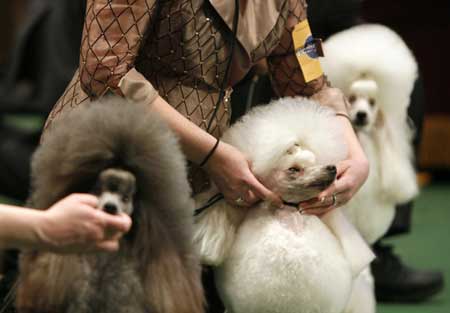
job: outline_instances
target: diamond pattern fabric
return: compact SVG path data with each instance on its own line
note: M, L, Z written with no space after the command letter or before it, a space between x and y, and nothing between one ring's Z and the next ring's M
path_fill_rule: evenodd
M230 55L231 31L211 4L204 0L88 0L80 56L80 66L72 81L53 109L46 123L46 129L58 115L65 114L75 107L88 105L90 101L107 93L121 94L118 84L121 78L133 67L145 77L165 100L187 118L200 127L205 129L214 112ZM309 95L321 88L326 80L320 79L306 84L294 54L290 31L302 19L306 17L306 5L304 0L285 0L279 16L272 30L256 49L248 55L244 48L238 43L233 54L232 77L227 84L227 95L219 107L210 129L212 135L219 137L228 126L231 114L229 100L232 84L242 79L256 62L267 57L274 86L280 96ZM205 179L194 179L202 182L199 188L194 187L194 193L206 186ZM191 175L204 177L204 172L191 170Z
M103 0L88 1L81 45L80 62L80 74L83 90L91 97L101 96L110 89L117 93L117 85L121 78L132 67L148 25L153 25L151 19L156 7L154 0L117 0L113 1Z
M271 76L272 85L279 96L292 96L299 95L310 96L328 84L325 75L308 83L305 83L302 71L294 52L294 47L291 34L296 24L307 18L306 14L307 10L306 0L289 0L290 6L289 11L284 23L285 31L281 32L281 36L278 40L279 44L271 53L267 58L269 69Z

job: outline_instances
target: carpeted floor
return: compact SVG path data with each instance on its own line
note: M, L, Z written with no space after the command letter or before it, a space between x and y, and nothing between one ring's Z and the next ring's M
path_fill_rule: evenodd
M380 304L377 313L450 313L450 183L436 183L424 188L415 203L412 231L409 235L403 236L388 241L395 246L395 251L402 257L403 261L409 265L425 268L432 268L444 270L445 275L446 287L444 291L427 302L419 304L404 305Z

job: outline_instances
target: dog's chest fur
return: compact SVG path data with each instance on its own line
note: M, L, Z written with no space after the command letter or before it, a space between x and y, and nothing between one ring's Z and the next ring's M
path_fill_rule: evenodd
M69 305L67 313L120 313L124 312L143 313L149 312L149 308L146 304L144 292L142 286L142 282L138 274L136 262L133 262L132 258L123 254L114 255L106 253L100 253L94 256L89 256L85 258L84 263L85 273L76 284L79 291Z

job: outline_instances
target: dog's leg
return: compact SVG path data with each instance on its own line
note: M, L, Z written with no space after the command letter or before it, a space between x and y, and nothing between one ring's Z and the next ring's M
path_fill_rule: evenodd
M376 313L376 303L374 289L374 283L372 275L368 266L365 270L364 270L354 279L352 292L346 308L343 313Z

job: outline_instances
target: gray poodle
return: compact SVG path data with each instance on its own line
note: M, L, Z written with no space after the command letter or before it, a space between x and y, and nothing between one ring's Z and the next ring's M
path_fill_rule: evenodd
M194 203L191 199L184 158L175 138L166 126L143 105L128 102L121 98L110 97L73 110L53 123L45 135L43 143L34 155L32 166L32 190L28 205L37 208L46 208L72 192L86 192L97 193L100 197L101 208L113 214L121 210L133 217L133 229L122 239L120 251L114 254L102 253L79 255L59 255L34 251L22 253L16 303L19 312L34 312L104 313L133 312L190 313L203 312L203 297L200 276L200 265L191 245Z

